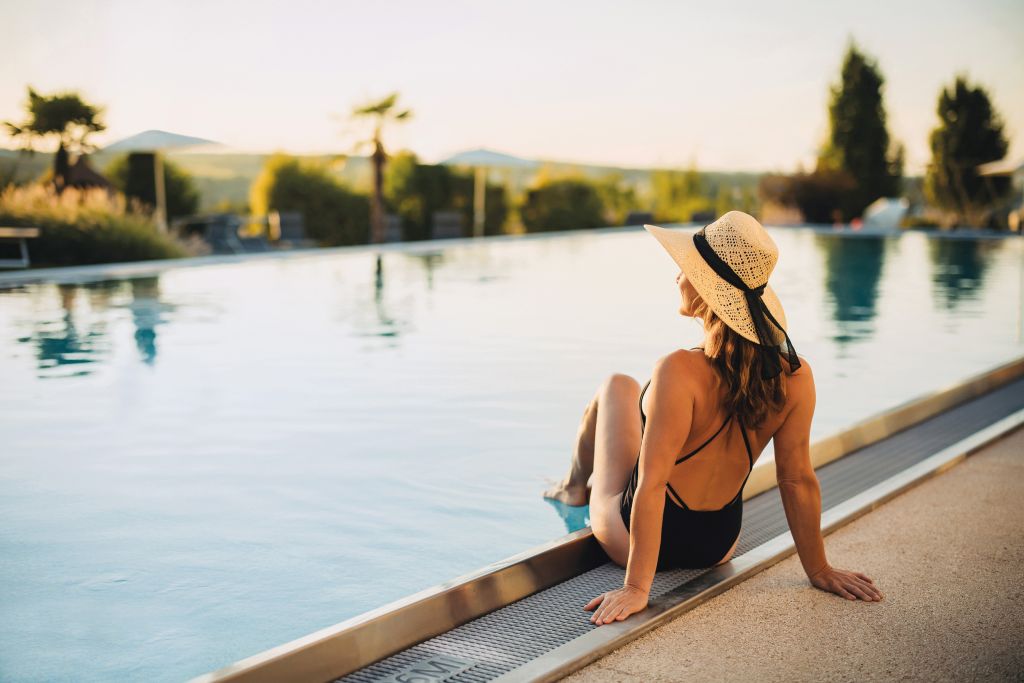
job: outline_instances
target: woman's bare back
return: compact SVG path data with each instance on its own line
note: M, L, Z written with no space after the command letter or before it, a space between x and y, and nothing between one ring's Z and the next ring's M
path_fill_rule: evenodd
M696 510L716 510L724 506L733 498L748 472L749 461L738 421L734 415L722 431L696 455L674 466L668 481L689 508ZM708 358L699 350L678 350L671 355L685 354L686 362L679 365L691 375L687 382L702 389L695 393L693 411L692 429L680 455L696 449L720 429L728 416L724 409L723 400L726 388ZM787 385L786 403L778 413L769 414L759 428L746 430L755 462L768 443L785 421L793 406L800 400L809 372L805 359L801 357L802 366L791 375L786 372L782 374ZM643 397L643 414L649 414L651 397L649 393Z

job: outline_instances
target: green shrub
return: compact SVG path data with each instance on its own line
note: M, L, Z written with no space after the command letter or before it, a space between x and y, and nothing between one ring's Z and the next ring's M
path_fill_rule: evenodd
M277 154L268 159L263 169L252 185L250 196L250 204L254 213L264 214L272 210L300 212L303 216L306 234L327 247L368 243L370 202L368 197L354 192L340 184L330 173L325 166L311 162L304 163L293 157Z
M394 155L386 166L385 181L385 195L389 210L401 216L403 227L403 239L408 240L422 240L431 238L434 212L452 208L454 193L454 179L452 171L446 166L420 164L415 154L404 152Z
M583 180L565 179L550 182L527 192L526 199L520 210L522 221L528 232L537 232L593 228L608 224L604 216L604 206L599 192L595 186Z
M107 166L106 173L111 182L129 198L137 200L151 207L155 205L154 153L132 153L116 158ZM195 214L199 205L199 193L190 175L164 158L163 162L168 220Z
M172 258L186 255L184 249L170 237L158 232L151 218L136 205L129 206L123 196L111 196L103 189L79 190L70 187L58 195L50 188L39 184L21 187L9 187L0 194L0 225L15 227L37 227L41 229L40 237L30 242L30 253L34 264L57 266Z
M466 236L470 236L473 223L475 182L474 173L455 170L443 165L421 164L413 153L404 152L394 155L386 167L385 182L385 195L389 210L401 216L403 224L403 239L408 240L429 239L433 234L433 219L435 212L453 210L462 213ZM508 211L505 187L486 183L484 235L502 234Z
M811 223L829 224L841 219L844 198L856 187L856 182L850 174L844 171L820 168L810 173L800 171L792 175L774 174L767 174L761 178L759 189L761 200L799 209L805 221Z
M857 188L856 179L846 171L820 168L809 174L798 173L793 176L794 185L793 189L795 202L808 223L833 223L837 219L842 220L845 215L844 209L845 203Z

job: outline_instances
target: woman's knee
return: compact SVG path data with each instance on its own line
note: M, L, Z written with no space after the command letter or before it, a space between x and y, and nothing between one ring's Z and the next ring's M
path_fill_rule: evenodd
M640 386L637 380L630 376L622 373L614 373L606 378L603 383L601 389L601 393L616 393L635 392L639 391Z

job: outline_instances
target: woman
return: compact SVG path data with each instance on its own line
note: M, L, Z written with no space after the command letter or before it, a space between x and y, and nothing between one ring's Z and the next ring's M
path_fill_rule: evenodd
M705 335L703 346L672 352L658 361L645 387L627 375L609 376L585 410L568 476L544 495L571 505L589 504L593 534L613 561L626 568L624 587L595 597L583 609L595 611L590 620L598 625L620 620L646 608L655 571L672 567L711 567L730 560L738 542L742 516L742 490L753 464L770 439L774 440L777 477L786 515L804 569L813 586L853 600L879 601L884 596L864 573L833 568L826 560L820 528L820 488L809 457L810 426L815 404L815 387L809 363L796 355L787 333L783 308L767 281L779 257L775 243L754 217L732 210L699 231L675 231L645 225L682 269L676 279L681 298L679 313L702 321Z

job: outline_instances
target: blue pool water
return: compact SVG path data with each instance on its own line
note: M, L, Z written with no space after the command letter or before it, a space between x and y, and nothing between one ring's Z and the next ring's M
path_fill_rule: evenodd
M604 376L618 370L645 380L659 355L700 342L699 324L678 316L674 264L643 230L628 229L385 249L380 280L375 274L375 249L355 249L198 267L172 267L150 277L71 284L42 283L0 290L0 680L181 680L221 666L559 536L567 524L540 495L547 479L563 475L584 406ZM813 229L771 229L782 254L772 282L785 306L795 347L812 363L819 388L814 438L1019 356L1022 346L1022 240L958 239L911 233L896 238L842 237Z

